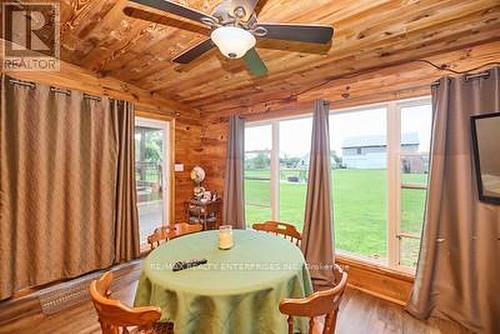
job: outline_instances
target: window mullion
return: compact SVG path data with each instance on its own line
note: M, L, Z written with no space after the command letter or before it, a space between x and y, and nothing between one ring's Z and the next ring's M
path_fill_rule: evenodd
M280 183L279 149L279 121L272 121L272 139L271 162L271 188L270 192L271 196L272 220L279 220L279 198L280 192L279 187Z
M399 262L399 240L400 202L400 191L401 187L400 172L400 164L401 122L400 109L395 102L388 103L387 114L387 158L388 202L387 225L387 237L388 265L395 268Z

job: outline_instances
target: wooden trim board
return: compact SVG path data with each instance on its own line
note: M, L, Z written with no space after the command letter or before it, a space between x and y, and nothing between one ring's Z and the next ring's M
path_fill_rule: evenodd
M408 299L414 282L414 276L409 273L405 273L389 269L377 264L371 263L343 255L336 254L336 264L349 266L349 273L348 286L379 298L401 305L406 305Z

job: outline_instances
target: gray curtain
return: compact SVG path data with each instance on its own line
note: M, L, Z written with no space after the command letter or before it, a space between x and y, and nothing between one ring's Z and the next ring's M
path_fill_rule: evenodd
M114 263L118 263L127 262L140 256L140 249L139 230L136 193L135 168L134 133L134 127L135 125L133 104L125 101L117 100L111 100L109 103L109 112L113 120L117 149L117 154L115 206L114 247L115 256Z
M111 101L107 98L90 99L78 91L63 93L53 91L50 86L36 84L20 85L7 76L2 76L0 119L0 268L0 300L9 297L17 290L77 276L93 270L109 267L114 262L137 255L136 248L128 249L138 238L134 195L129 194L135 189L130 169L130 161L123 161L133 157L132 145L133 137L130 126L133 110L127 102Z
M332 268L334 263L333 246L332 205L332 192L330 152L329 131L329 103L323 100L319 100L314 102L314 109L312 135L305 214L302 248L309 266L311 275L315 286L330 286L334 279Z
M443 78L432 89L434 114L429 187L426 214L419 260L414 287L407 308L411 313L420 318L426 318L431 315L452 319L475 331L486 333L500 333L500 207L479 202L471 146L470 116L500 111L500 68L489 69L487 78L467 78L463 76L455 78ZM497 153L500 154L500 128L499 131L499 149Z
M223 220L225 224L231 225L235 228L244 230L246 226L245 221L244 184L244 136L245 124L244 119L236 115L229 117L229 134L227 147L226 170L225 175L224 198Z

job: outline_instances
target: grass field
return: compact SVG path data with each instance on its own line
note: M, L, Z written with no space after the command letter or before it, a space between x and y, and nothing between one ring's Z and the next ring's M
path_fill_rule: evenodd
M353 170L337 169L332 172L333 191L335 238L336 248L355 254L383 260L386 256L387 189L387 174L385 170ZM288 222L296 226L301 232L303 225L305 200L307 187L305 183L291 183L285 182L286 178L282 174L280 186L280 220ZM248 226L255 222L268 220L271 216L270 201L270 190L269 181L255 180L245 180L245 196L247 204L246 215ZM420 233L423 210L425 202L425 191L402 189L401 202L401 228L402 232ZM408 264L412 264L418 252L418 242L405 242L403 252L407 258ZM424 183L426 179L426 174L403 174L403 181L410 183ZM269 170L246 170L245 177L269 177ZM290 174L289 170L286 175Z

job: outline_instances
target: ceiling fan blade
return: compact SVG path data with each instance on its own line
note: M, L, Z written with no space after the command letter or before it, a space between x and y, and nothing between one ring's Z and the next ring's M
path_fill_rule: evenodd
M249 0L255 2L254 8L254 12L257 14L259 14L262 10L269 0Z
M332 39L334 32L333 27L325 25L288 24L270 24L264 23L262 24L257 24L257 27L266 29L267 33L264 37L266 38L284 40L303 42L309 43L328 44Z
M159 24L189 31L206 35L210 35L211 29L207 26L200 23L183 21L180 19L159 14L154 13L150 11L143 10L136 7L130 7L128 6L123 9L124 14L130 17L147 21Z
M175 2L166 0L130 0L130 1L153 8L165 11L170 13L176 15L196 21L201 22L204 20L210 20L217 23L217 19L214 17L197 10L187 7Z
M255 48L252 48L247 52L243 58L250 72L255 76L259 77L264 75L268 73L268 70L266 66L258 54Z
M252 13L254 12L256 7L261 0L234 0L232 1L236 3L240 2L242 6L244 6L246 10L250 13Z
M174 61L172 62L183 64L187 64L199 57L210 50L214 47L214 44L211 39L207 39L193 47L185 51L172 60Z

